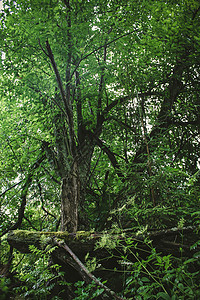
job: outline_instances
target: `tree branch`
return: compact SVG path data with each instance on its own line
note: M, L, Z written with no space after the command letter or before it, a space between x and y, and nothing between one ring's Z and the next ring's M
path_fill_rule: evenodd
M162 136L169 127L171 124L171 118L170 114L174 105L174 104L182 90L183 90L183 84L181 80L184 69L184 65L182 61L177 61L177 64L174 66L173 73L169 80L169 84L167 88L166 94L161 104L161 107L159 112L157 116L157 121L151 131L149 135L149 137L151 140L157 137ZM140 147L137 151L132 163L143 162L143 159L141 159L141 154L145 152L146 147L145 143L142 143ZM150 149L151 147L151 152L153 152L156 147L159 144L155 143L153 144L149 144Z
M43 170L50 176L50 180L51 178L53 182L54 180L54 182L59 185L62 183L60 181L55 178L55 177L51 175L49 171L43 166L42 165Z
M102 72L100 80L99 89L98 97L97 112L97 126L101 123L102 113L102 102L103 88L105 67L107 53L107 49L106 42L104 46L103 63Z
M80 79L79 72L77 71L75 72L75 76L76 94L75 100L76 102L77 112L77 116L78 134L78 140L81 145L84 140L83 133L84 126L83 128L83 122L82 107L81 98L80 83Z
M40 197L42 204L42 210L48 215L49 215L55 219L57 219L57 217L48 211L46 209L44 206L44 200L42 194L42 187L38 179L37 182L37 183L39 191Z
M24 218L30 225L35 231L39 231L38 230L31 222L28 218L24 216Z
M60 92L62 100L64 104L67 115L67 122L70 123L70 110L68 105L62 82L59 71L58 70L51 48L49 43L47 39L46 43L46 47L48 54L48 56L51 62L56 78Z
M124 96L119 98L118 98L111 102L103 111L103 115L107 114L108 113L118 104L124 103L126 101L130 99L130 97L128 96Z
M97 145L101 148L104 153L106 153L112 165L117 172L117 174L120 178L124 178L124 176L122 172L120 171L120 167L116 159L115 155L101 140L91 132L90 131L90 135L92 135L95 140Z
M114 299L122 300L125 298L120 297L113 291L106 286L93 275L91 274L85 266L74 253L67 245L66 243L62 243L62 244L55 239L53 239L55 244L61 248L63 248L67 253L72 258L74 263L73 266L80 274L82 277L88 284L92 282L95 282L96 285L104 289L104 292L108 295Z
M18 218L15 224L12 225L1 234L0 237L1 237L11 230L14 230L21 227L22 221L24 217L24 215L26 204L26 198L28 191L28 189L33 179L33 176L35 171L40 165L45 158L45 155L42 155L33 165L30 169L30 171L25 181L24 185L22 189L21 196L21 200L22 198L21 204L18 210Z
M135 30L132 31L127 33L126 33L116 38L109 42L108 42L105 44L98 47L84 56L81 57L79 61L71 75L71 80L74 74L77 70L81 62L87 58L91 55L98 51L99 50L110 45L118 40L135 32Z
M17 183L13 185L7 189L1 194L0 193L0 197L4 196L7 192L15 187L20 184L23 180L22 180Z
M192 20L194 20L197 14L200 10L200 5L194 12L192 18Z

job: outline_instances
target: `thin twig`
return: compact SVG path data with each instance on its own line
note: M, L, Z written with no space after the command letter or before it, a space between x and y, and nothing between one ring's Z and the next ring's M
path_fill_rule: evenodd
M134 29L133 31L126 33L105 44L98 47L84 56L81 56L80 60L79 61L71 75L71 80L74 74L77 70L80 64L84 59L88 58L88 57L96 52L101 49L108 46L113 43L120 39L121 38L122 38L135 32L135 30Z
M1 194L0 193L0 197L4 196L7 192L15 187L20 184L23 180L22 180L17 183L13 185L6 190Z

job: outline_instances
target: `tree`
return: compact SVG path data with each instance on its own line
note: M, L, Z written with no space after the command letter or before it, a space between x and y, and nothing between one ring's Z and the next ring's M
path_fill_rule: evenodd
M108 3L96 5L91 1L87 3L72 1L46 1L41 3L33 1L27 2L22 1L15 3L6 2L2 17L2 41L4 39L2 68L9 74L6 79L8 83L6 93L10 95L12 105L17 107L23 105L23 110L27 110L23 116L26 123L31 121L34 126L34 130L37 152L45 152L61 181L61 230L77 231L78 208L80 193L84 199L84 189L90 169L91 159L97 143L108 155L114 167L118 167L115 157L112 153L99 139L107 114L117 104L119 100L108 101L105 86L105 68L112 55L106 48L120 38L115 25L109 25L108 18L119 9L112 4L111 13L106 11ZM20 134L25 130L25 139L27 139L27 130L21 125L19 130ZM95 31L100 32L101 41ZM128 98L123 96L120 101L124 101ZM19 169L15 176L19 177ZM107 23L104 28L105 19ZM22 167L20 173L24 172ZM112 37L118 34L116 38Z
M198 63L196 58L199 54L199 42L195 32L199 22L199 9L197 1L189 4L186 0L182 9L178 3L147 2L129 2L107 1L97 3L93 1L18 1L14 3L7 1L1 19L1 37L4 42L2 46L2 81L5 109L9 106L14 120L10 120L10 115L2 112L4 141L11 157L8 164L12 187L18 177L22 181L20 186L23 190L23 182L29 179L33 165L43 156L42 163L51 175L53 166L55 172L52 176L55 182L61 181L61 230L77 231L78 221L78 209L80 202L84 205L86 189L91 192L89 180L91 172L91 161L97 146L107 155L106 165L105 183L112 165L118 178L124 183L130 177L133 169L146 170L151 179L156 169L151 160L159 158L158 149L165 139L166 147L165 158L170 155L178 163L186 156L188 160L191 155L185 149L196 146L188 136L186 129L197 133L199 116L198 109L198 97L196 92ZM158 193L150 187L152 200L156 204ZM39 185L45 171L36 174ZM26 201L20 203L20 212L24 213ZM7 132L8 126L5 115L9 123L14 122L14 127ZM192 165L196 164L197 157L192 157ZM190 96L190 106L184 101ZM194 165L193 174L198 170ZM114 143L109 143L114 135ZM105 200L105 191L101 195ZM127 173L124 169L132 171Z

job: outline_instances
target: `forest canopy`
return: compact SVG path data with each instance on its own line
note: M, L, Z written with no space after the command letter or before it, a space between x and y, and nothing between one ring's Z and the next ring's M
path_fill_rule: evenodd
M146 233L173 228L194 228L195 237L192 244L198 243L198 230L200 222L200 163L199 152L200 130L200 79L199 75L200 55L200 6L197 0L158 1L144 0L104 0L29 0L9 1L3 0L0 16L0 99L1 103L0 118L0 235L2 239L2 252L1 265L5 264L9 254L5 236L14 230L54 232L61 231L74 234L78 231L132 230ZM196 299L195 282L199 280L199 273L194 276L194 287L187 293L187 299ZM186 288L181 287L181 291L176 292L178 297L185 297ZM21 258L15 252L13 265L17 266ZM123 296L132 294L124 286ZM168 289L160 291L153 292L168 295ZM76 299L94 299L85 297ZM152 286L148 293L153 293ZM21 281L23 276L18 274Z

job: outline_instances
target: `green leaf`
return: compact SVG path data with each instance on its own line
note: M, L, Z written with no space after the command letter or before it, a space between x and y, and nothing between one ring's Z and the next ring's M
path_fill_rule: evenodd
M168 294L163 292L159 292L158 294L157 292L157 296L159 299L170 300L171 300L171 298Z

